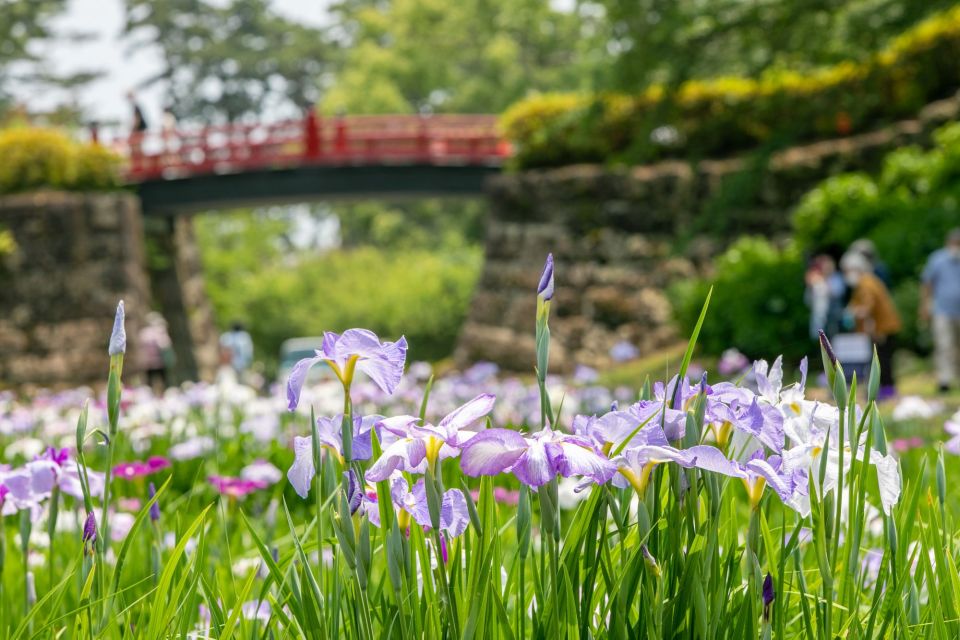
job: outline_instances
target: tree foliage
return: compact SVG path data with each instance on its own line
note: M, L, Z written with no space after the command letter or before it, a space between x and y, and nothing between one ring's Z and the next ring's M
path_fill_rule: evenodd
M600 0L606 14L608 48L612 53L611 72L602 79L610 87L626 91L635 91L655 82L671 86L689 79L728 75L756 76L771 69L807 70L847 60L860 60L883 46L889 39L930 14L955 4L954 0L925 0L921 2L904 2L900 0L760 0L753 2L728 0Z
M284 18L270 9L268 0L234 0L224 3L207 0L127 0L125 32L130 36L134 48L156 46L160 51L165 65L159 74L144 81L145 86L163 80L168 92L168 108L179 118L200 120L204 122L233 121L245 116L259 116L271 108L285 109L289 112L312 105L318 97L318 88L329 58L330 47L321 30Z
M50 88L76 89L97 78L101 72L89 70L65 75L54 73L45 67L42 46L58 38L81 39L85 34L73 33L55 33L51 27L52 20L63 13L67 5L67 0L0 0L0 116L14 101L14 82L27 90Z
M590 80L586 71L585 35L593 28L593 19L588 15L558 9L543 0L399 0L342 0L332 7L334 22L341 26L336 36L340 47L333 82L323 99L324 108L332 112L343 110L353 113L402 112L429 110L452 112L498 112L526 93L567 87L586 88Z

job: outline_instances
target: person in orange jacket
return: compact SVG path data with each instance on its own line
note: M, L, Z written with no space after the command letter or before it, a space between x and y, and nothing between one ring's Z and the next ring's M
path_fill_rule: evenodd
M902 322L886 285L875 275L873 267L868 258L858 252L848 252L843 257L840 265L846 282L852 291L851 297L847 310L855 320L856 331L870 336L876 347L881 373L878 399L893 398L896 394L893 365L893 355L896 344L896 336L902 329Z

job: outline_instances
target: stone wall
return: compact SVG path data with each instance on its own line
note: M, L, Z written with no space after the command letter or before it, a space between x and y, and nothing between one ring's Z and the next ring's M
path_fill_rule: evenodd
M460 364L479 359L492 360L512 370L531 371L534 361L535 290L546 253L553 251L556 261L557 294L552 309L551 371L564 372L579 363L603 367L611 362L610 347L627 340L645 354L683 339L675 330L667 290L672 283L707 272L711 259L739 235L785 236L789 231L789 215L803 194L824 178L840 172L878 169L886 152L901 145L929 143L932 130L960 114L960 100L953 98L929 105L915 120L899 122L872 133L815 143L770 154L690 163L674 161L626 169L587 165L500 175L488 181L489 210L484 269L454 356Z
M138 198L128 193L96 194L40 192L0 197L0 226L11 233L16 246L12 253L0 256L0 384L40 384L47 385L105 382L108 369L107 347L117 301L125 300L128 336L136 336L149 303L149 289L144 267L143 231ZM135 369L136 357L135 340L130 340L127 360Z

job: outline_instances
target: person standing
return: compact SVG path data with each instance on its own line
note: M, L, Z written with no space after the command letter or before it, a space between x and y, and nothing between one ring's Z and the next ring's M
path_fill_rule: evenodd
M127 94L127 98L132 110L132 114L131 131L133 135L142 135L148 128L147 123L142 110L136 99L136 97L133 91L129 91Z
M229 360L230 365L236 374L239 381L243 381L246 372L252 364L253 358L253 347L252 338L241 322L235 321L229 330L222 335L220 341L221 346Z
M833 258L826 254L817 256L812 260L805 276L806 285L805 300L811 310L809 327L811 339L818 339L819 331L823 330L828 336L834 336L839 332L843 313L843 302L846 290L842 275L837 272L836 264Z
M862 238L853 242L850 246L848 253L859 253L865 257L869 262L874 273L888 289L892 287L892 279L890 271L888 267L879 257L875 244L870 239Z
M152 310L145 318L145 324L138 334L140 353L143 368L146 374L147 384L153 389L154 393L159 395L169 384L168 367L173 358L172 343L167 330L167 324L162 315Z
M843 257L840 265L846 282L852 291L848 309L855 321L856 331L869 335L875 346L881 370L879 400L891 398L896 395L893 362L896 334L902 330L901 320L886 286L875 274L872 263L860 252L848 251Z
M945 247L931 253L922 274L922 287L921 302L919 311L921 324L926 324L932 320L932 329L934 344L936 372L939 391L945 394L960 378L960 227L949 231Z

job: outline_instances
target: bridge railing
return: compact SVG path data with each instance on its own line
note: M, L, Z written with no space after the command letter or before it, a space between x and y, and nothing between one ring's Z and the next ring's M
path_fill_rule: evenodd
M497 135L495 115L430 115L350 116L323 118L312 113L303 119L268 123L240 123L203 127L186 126L139 133L114 140L110 145L127 158L127 179L131 182L180 178L198 175L311 165L427 164L436 165L499 165L511 154L510 146Z

